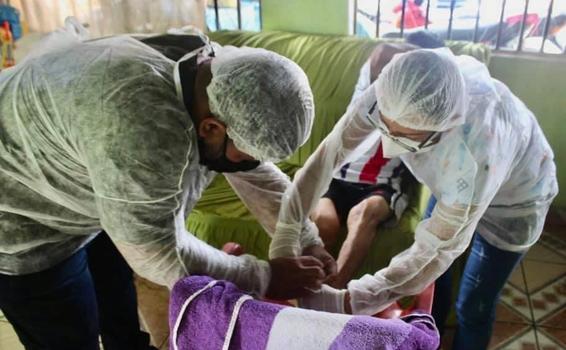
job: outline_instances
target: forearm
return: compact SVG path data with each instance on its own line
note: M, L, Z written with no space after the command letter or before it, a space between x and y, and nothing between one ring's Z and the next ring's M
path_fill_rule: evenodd
M224 174L227 180L233 188L240 198L270 236L274 234L283 196L286 189L292 184L288 177L278 167L271 163L263 163L256 169L246 172L241 172L230 174ZM317 229L307 216L304 221L300 236L300 242L302 249L317 244L322 246L322 240L319 238Z
M238 257L229 255L205 243L183 229L177 236L165 237L145 243L123 241L115 241L116 245L134 271L143 277L170 288L181 278L191 274L201 274L233 282L243 290L258 295L264 295L270 280L270 269L268 263L249 255L245 255Z

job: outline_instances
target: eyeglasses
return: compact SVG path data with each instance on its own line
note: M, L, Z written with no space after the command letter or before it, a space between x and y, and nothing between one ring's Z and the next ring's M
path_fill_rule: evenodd
M375 102L370 108L367 114L367 118L382 134L390 139L395 143L402 147L408 151L413 153L418 151L421 149L429 147L437 143L438 141L439 132L431 132L426 138L426 139L419 143L416 141L409 139L405 137L398 137L391 135L388 127L386 126L381 117L381 113L378 112L377 118L373 118L372 115L374 113L377 106L377 102ZM374 120L377 119L377 122Z

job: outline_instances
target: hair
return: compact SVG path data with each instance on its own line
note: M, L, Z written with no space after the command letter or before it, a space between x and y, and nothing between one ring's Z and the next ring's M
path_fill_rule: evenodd
M429 31L423 30L419 30L421 31L414 32L406 36L405 42L427 49L431 49L445 47L443 40L437 35Z

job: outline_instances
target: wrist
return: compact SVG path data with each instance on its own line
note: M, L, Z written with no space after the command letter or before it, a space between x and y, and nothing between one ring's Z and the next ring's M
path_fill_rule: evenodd
M258 260L258 285L257 292L259 297L265 297L271 282L272 275L272 271L270 263L266 261L262 260Z
M346 291L343 302L344 306L344 313L348 314L352 314L351 299L350 293Z
M333 288L327 285L322 285L322 287L319 291L312 294L299 300L299 306L308 309L337 313L345 313L345 298L348 290L343 289L341 290Z

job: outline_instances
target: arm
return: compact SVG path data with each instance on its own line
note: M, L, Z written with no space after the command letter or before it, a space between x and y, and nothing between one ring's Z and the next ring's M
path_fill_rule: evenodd
M245 172L228 173L224 174L227 180L252 214L255 216L262 226L271 237L274 233L281 204L282 196L291 183L287 175L282 172L279 168L272 163L262 163L258 168ZM318 235L318 231L315 225L307 218L305 218L300 236L300 245L302 249L315 245L322 245L322 241Z
M302 229L303 224L331 181L334 169L342 163L346 156L362 142L371 133L375 130L371 119L375 114L368 119L367 114L375 99L374 85L371 85L357 101L355 107L349 109L336 125L332 131L309 158L303 168L298 171L293 182L285 192L274 237L270 247L270 257L289 256L299 255L300 251L299 238L298 234Z
M405 295L415 295L419 293L427 286L434 282L467 247L473 235L476 225L487 205L481 208L476 207L463 208L449 207L439 202L431 218L423 221L416 227L415 242L408 249L402 252L392 259L389 266L372 275L365 275L359 280L351 281L348 286L353 314L365 314L372 315L384 309L392 302Z
M373 81L371 79L371 74L370 70L371 64L371 56L364 64L360 70L359 76L349 106L353 106L356 99L362 95L365 90L370 86Z
M428 172L428 179L439 201L431 217L419 223L416 229L415 240L411 247L394 257L388 266L372 275L365 275L359 280L351 281L348 286L351 310L355 314L374 314L384 309L392 302L402 296L418 294L446 270L450 265L468 246L476 227L507 175L511 164L511 157L504 158L502 153L494 152L492 156L478 150L473 156L467 145L457 137L452 137L454 142L448 142L452 134L447 136L443 147L432 151L434 156L422 158L411 166L430 166L426 164L445 160L441 173L435 174L435 167ZM484 145L490 141L478 134L477 139L484 144L480 149L497 149L496 140L490 145ZM332 291L324 297L332 300L329 294L333 294L335 299L343 298L338 292ZM498 164L498 167L486 167L486 164Z

